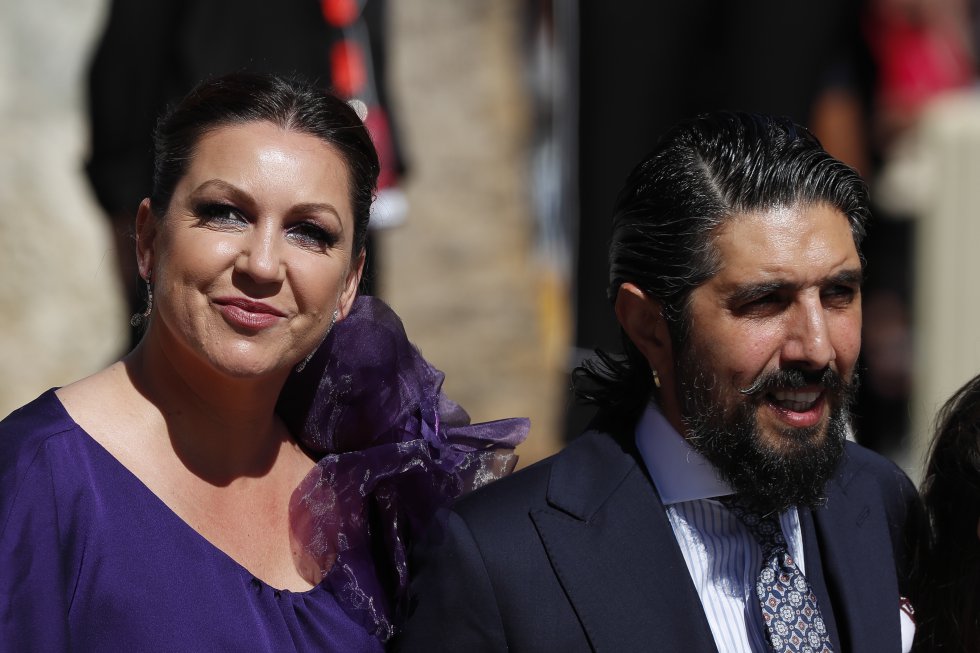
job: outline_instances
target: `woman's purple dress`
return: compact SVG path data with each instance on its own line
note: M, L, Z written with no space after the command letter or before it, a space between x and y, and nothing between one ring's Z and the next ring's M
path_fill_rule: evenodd
M0 651L161 651L319 651L382 651L381 641L351 619L323 583L307 592L281 591L267 585L198 534L72 420L52 390L0 422Z

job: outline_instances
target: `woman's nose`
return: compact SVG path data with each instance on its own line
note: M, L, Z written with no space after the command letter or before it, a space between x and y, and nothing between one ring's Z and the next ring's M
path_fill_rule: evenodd
M284 262L282 258L280 239L276 237L275 230L269 226L258 225L247 235L244 245L236 263L237 269L253 278L256 282L277 282L282 281L284 274Z

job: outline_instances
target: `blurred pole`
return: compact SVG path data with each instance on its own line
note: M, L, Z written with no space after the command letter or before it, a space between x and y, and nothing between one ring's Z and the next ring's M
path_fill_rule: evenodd
M907 203L917 208L916 340L912 413L913 450L906 466L915 481L920 479L932 434L936 412L955 390L980 371L980 283L980 220L977 215L980 207L980 98L974 91L950 96L937 101L925 111L914 135L916 153L910 158L904 185Z

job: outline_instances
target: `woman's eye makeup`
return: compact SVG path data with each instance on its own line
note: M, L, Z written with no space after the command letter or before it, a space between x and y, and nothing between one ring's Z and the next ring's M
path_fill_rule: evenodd
M229 204L218 202L202 202L194 206L194 213L201 223L207 226L221 227L222 226L236 226L245 224L248 221L240 210Z
M293 222L287 221L283 228L286 239L300 247L314 251L325 252L337 246L341 239L339 231L324 224L314 217L296 218ZM232 204L226 202L203 200L192 205L193 214L201 226L222 230L240 230L246 228L252 221L246 213Z
M299 245L320 251L325 251L332 248L337 244L339 237L335 232L314 222L304 221L291 226L287 230L288 237Z

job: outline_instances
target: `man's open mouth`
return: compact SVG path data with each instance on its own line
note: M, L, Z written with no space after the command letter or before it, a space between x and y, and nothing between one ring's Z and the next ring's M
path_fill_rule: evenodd
M766 396L772 403L784 409L796 412L803 412L812 409L822 395L822 391L810 390L806 391L798 390L774 390Z

